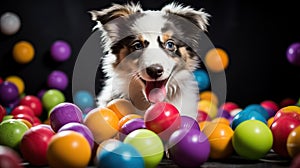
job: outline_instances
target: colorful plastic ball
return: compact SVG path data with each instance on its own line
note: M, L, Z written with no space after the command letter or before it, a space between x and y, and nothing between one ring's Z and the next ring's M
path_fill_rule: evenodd
M198 103L198 110L203 111L207 113L211 119L215 118L216 117L218 113L218 109L217 106L210 101L206 100L200 100Z
M197 110L199 111L196 113L198 113L197 118L197 122L208 121L212 120L211 119L209 115L205 112L201 110Z
M151 130L157 134L163 139L161 140L167 141L171 134L176 130L180 128L181 124L181 119L180 114L176 107L169 103L165 102L159 102L150 106L146 111L144 116L145 124L147 129Z
M210 101L216 105L218 105L219 101L217 96L214 92L210 91L203 91L205 92L201 92L199 96L200 100L206 100Z
M234 131L238 125L245 121L250 120L258 120L266 124L267 124L267 121L265 117L261 115L262 114L255 111L243 111L245 110L242 111L235 115L233 119L232 118L231 126Z
M274 121L275 121L281 117L284 116L289 116L297 119L300 120L300 107L296 106L285 106L287 107L280 108L276 113L274 117Z
M232 144L232 137L234 132L233 131L229 125L230 124L216 123L212 122L206 126L202 131L207 137L209 141L210 145L210 158L215 159L224 159L230 157L234 151Z
M131 145L120 142L117 146L110 150L106 150L106 148L105 148L98 153L97 156L96 160L96 164L98 168L110 168L114 167L131 168L135 167L140 168L146 167L144 165L144 161L140 153ZM110 144L106 144L107 147Z
M31 116L27 114L16 114L18 115L14 115L13 118L14 119L23 119L27 121L32 125L34 121L33 120L32 116Z
M6 78L5 81L8 81L15 84L17 86L19 95L23 93L25 88L25 86L24 82L20 77L16 76L10 76Z
M0 28L2 33L8 35L12 35L14 34L20 29L21 23L20 19L18 15L12 12L5 12L5 13L1 15L0 22Z
M83 114L79 107L72 103L64 102L66 103L61 103L52 108L52 109L50 112L50 124L52 129L56 132L64 125L68 123L74 122L81 123L83 122Z
M17 149L19 148L19 145L24 134L28 129L28 127L22 122L15 119L10 119L5 121L4 120L1 124L0 122L0 145L4 145L12 148Z
M13 48L13 57L16 62L20 64L26 64L32 61L34 57L35 53L34 47L33 46L30 42L26 41L20 41L16 43Z
M53 59L54 60L58 62L63 62L70 58L71 54L71 48L69 44L65 41L61 40L58 40L56 41L52 44L50 52L51 52L51 55Z
M107 108L101 107L99 107L92 110L88 113L84 119L83 123L90 129L93 135L94 139L94 141L98 144L99 144L103 141L111 138L117 134L118 130L118 124L119 120L115 113L111 110Z
M29 106L27 107L31 108L34 113L34 115L38 117L41 116L42 112L43 112L43 108L41 100L37 97L32 95L27 95L22 98L21 97L20 104L20 105Z
M0 146L0 167L3 168L21 168L24 166L21 166L22 162L22 160L19 154L14 150L9 147L1 145Z
M82 168L87 167L91 157L91 150L90 146L88 142L84 137L83 135L74 131L63 131L54 135L51 139L48 145L47 155L47 159L50 167L73 167Z
M128 121L132 119L138 118L142 118L142 116L137 114L128 114L126 115L119 120L118 125L118 129L122 129L120 128Z
M268 119L267 124L269 128L270 128L274 121L274 117L272 117Z
M235 151L239 155L247 159L253 160L257 160L263 157L269 152L272 147L273 141L272 133L268 126L262 122L261 121L253 120L248 120L238 125L234 132L232 139L232 143Z
M279 105L273 101L271 100L264 100L266 101L262 101L260 104L262 107L266 109L269 114L270 118L271 116L272 118L279 109Z
M140 154L143 158L144 162L146 168L153 168L157 166L161 161L163 157L164 152L164 148L163 143L157 134L156 135L153 131L146 129L138 129L128 134L124 140L124 143L132 145Z
M74 99L74 103L80 108L83 110L87 109L88 108L94 108L94 105L95 99L89 91L81 90L76 92L73 98Z
M232 102L226 102L222 104L219 108L219 110L224 110L230 112L235 109L239 108L239 107L236 103Z
M287 149L287 140L289 135L296 127L300 125L300 120L294 118L289 116L283 116L274 121L270 128L272 132L274 140L272 150L273 148L274 152L283 157L289 157L289 155Z
M5 108L1 105L0 106L0 123L1 123L3 119L6 114L7 113Z
M115 99L113 100L108 103L106 107L110 109L115 112L119 119L120 119L125 116L129 114L132 114L136 112L136 110L134 106L133 106L131 102L125 99Z
M30 107L23 105L18 105L17 107L13 108L10 114L13 115L22 114L26 114L32 117L36 116L35 115L33 111Z
M209 157L210 149L210 145L208 140L205 134L198 130L194 129L179 129L172 134L168 142L168 150L170 155L170 159L174 161L178 166L183 167L199 167L207 161Z
M196 82L197 80L199 90L202 91L207 90L210 86L210 80L208 74L205 70L199 69L198 69L193 72Z
M7 104L10 102L11 102L17 99L19 95L18 89L16 85L13 83L6 81L5 81L0 84L0 102Z
M64 94L60 91L56 89L49 89L51 90L47 90L44 94L42 98L42 103L44 108L48 111L49 111L55 106L61 103L65 102L65 98Z
M266 120L270 117L269 114L261 105L257 104L251 104L247 106L244 108L244 112L245 111L251 112L254 111L259 113L266 118Z
M127 135L131 132L138 129L146 129L146 126L144 120L141 118L134 118L136 119L132 119L128 121L124 124L123 125L119 131L120 131L121 135L122 135L122 134L126 136Z
M47 86L52 89L57 89L62 91L66 89L68 85L69 82L67 74L65 72L57 70L55 70L51 72L48 76L47 82Z
M235 109L231 111L230 110L230 115L233 117L239 113L240 112L244 110L242 108L238 108L236 109Z
M193 118L189 116L180 116L181 118L181 124L180 128L183 129L193 129L200 130L200 128L198 122Z
M296 42L292 44L287 48L286 55L287 59L291 64L295 65L300 66L300 43L298 42Z
M290 157L293 158L297 156L299 153L300 155L300 140L299 142L300 136L300 126L298 126L292 130L289 134L287 140L287 150Z
M40 89L36 95L41 101L44 94L47 90L43 89L41 89L41 91Z
M39 166L47 165L48 164L47 157L47 150L50 140L55 133L50 129L45 127L39 126L35 126L30 128L30 129L26 131L21 141L20 146L20 150L22 155L24 159L32 165Z
M70 122L72 123L68 123L62 126L58 131L59 132L60 132L68 130L74 131L79 133L83 135L89 143L92 150L94 146L94 142L93 135L89 128L83 124L75 122Z
M227 54L223 49L219 48L213 48L208 51L205 57L205 65L212 71L217 72L224 71L227 67L229 63L229 59Z

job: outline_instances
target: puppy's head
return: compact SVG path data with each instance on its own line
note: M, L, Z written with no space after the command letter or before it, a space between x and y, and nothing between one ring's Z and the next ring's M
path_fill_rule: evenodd
M206 31L209 15L205 13L202 9L198 10L173 3L166 6L159 11L144 11L139 4L133 4L121 5L115 4L110 8L99 11L91 11L92 19L98 23L95 28L99 28L103 34L105 49L108 53L104 59L104 70L109 77L116 77L124 81L128 81L128 79L137 78L144 82L145 86L145 95L149 98L150 91L156 88L168 90L167 85L172 82L172 77L178 74L179 71L193 71L199 66L199 57L193 48L199 47L199 38L200 34L194 34L190 32L198 32L197 30ZM184 80L184 76L182 78L178 80Z

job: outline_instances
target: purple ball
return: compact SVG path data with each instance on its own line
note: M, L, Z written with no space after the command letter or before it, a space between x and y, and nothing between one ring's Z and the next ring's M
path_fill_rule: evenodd
M226 110L222 109L219 109L218 112L217 117L222 117L228 119L232 118L231 117L230 113Z
M2 102L4 104L8 104L13 101L17 99L19 95L17 86L14 84L10 82L6 81L5 81L0 84L0 102Z
M51 109L50 114L50 124L52 129L56 132L65 124L73 122L82 123L83 119L83 114L79 107L72 103L60 103Z
M181 116L181 124L180 128L191 129L195 129L200 130L200 128L198 122L194 119L188 116Z
M287 58L290 63L295 65L300 66L300 43L298 42L291 44L288 48L286 52L286 54Z
M43 89L41 90L37 93L37 97L40 99L42 99L42 98L44 94L47 90Z
M81 134L86 138L90 145L91 149L93 149L94 145L94 140L93 135L89 128L83 124L75 122L71 122L71 123L66 124L59 129L58 132L69 130L77 132Z
M68 60L71 54L71 49L70 45L66 42L61 40L57 40L59 41L56 41L52 44L51 49L51 55L54 60L58 62L62 62L67 60L67 58Z
M52 72L51 72L48 77L47 84L49 88L61 90L62 91L66 89L68 85L68 79L67 75L64 72L56 70Z
M123 125L120 130L120 137L122 140L130 133L135 130L140 129L146 129L146 126L144 120L140 118L135 118L133 119L132 119L128 121L124 124Z
M193 129L179 129L174 132L169 139L168 143L169 145L169 149L170 157L178 166L183 167L199 167L205 162L208 160L210 152L210 144L206 135L199 130Z

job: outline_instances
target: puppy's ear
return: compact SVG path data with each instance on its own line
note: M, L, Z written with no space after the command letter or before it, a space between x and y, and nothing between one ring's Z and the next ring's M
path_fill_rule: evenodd
M125 17L132 14L137 13L142 11L140 4L135 4L132 3L124 5L114 4L113 3L112 7L100 11L94 10L88 12L92 15L92 20L102 24L103 25L110 21L119 17Z
M168 13L169 13L180 16L187 19L193 23L201 29L205 31L207 30L208 23L208 19L210 16L210 15L204 12L203 9L197 10L194 9L189 6L184 7L183 5L175 3L171 3L162 8L162 11Z

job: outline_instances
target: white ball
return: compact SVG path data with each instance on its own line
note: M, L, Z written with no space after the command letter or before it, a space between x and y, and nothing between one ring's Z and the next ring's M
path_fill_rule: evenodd
M9 12L7 12L3 14L2 15L0 19L0 28L2 33L8 35L12 35L16 33L20 28L21 24L20 19L15 13Z

